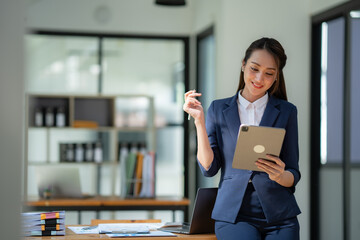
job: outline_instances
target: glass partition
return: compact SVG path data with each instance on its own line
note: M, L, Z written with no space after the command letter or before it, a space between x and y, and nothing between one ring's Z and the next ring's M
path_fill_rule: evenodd
M58 36L41 35L27 35L26 40L26 49L27 53L26 66L27 92L32 93L59 94L69 93L76 94L96 94L98 91L98 77L99 73L98 52L99 39L95 37Z
M339 18L322 24L322 32L321 67L321 147L321 164L332 163L342 163L343 155L343 120L344 88L344 65L343 61L345 52L344 45L345 38L344 34L345 28L345 22L344 18Z
M182 108L184 88L184 43L180 40L160 40L138 39L119 39L105 38L103 41L103 56L102 60L103 66L103 75L102 88L104 94L144 94L154 96L155 106L157 114L157 123L159 127L168 124L182 124L183 118Z
M117 112L120 108L128 121L124 124L124 116L115 116L115 127L123 131L113 137L121 141L129 141L133 139L142 143L147 137L140 132L122 130L127 127L145 127L146 117L148 113L143 110L149 106L141 100L141 96L145 95L154 97L156 136L156 140L153 144L156 148L156 167L157 195L171 195L184 196L184 127L182 106L185 89L185 41L180 38L140 38L107 36L91 34L87 35L44 33L39 34L30 34L26 36L27 66L26 82L27 88L27 93L49 95L84 95L88 96L107 95L136 95L138 100L129 104L117 103L115 107ZM84 134L87 139L92 137L93 131L84 130L84 133L69 135L67 129L55 130L38 129L32 128L29 132L28 140L29 144L29 162L39 164L47 161L54 162L58 157L58 141L49 141L49 131L56 140L68 136L74 139L82 138ZM107 195L110 191L107 187L110 167L103 165L100 182L100 192ZM86 112L80 101L75 101L75 107L79 106ZM43 148L49 149L50 154L46 155ZM117 156L104 156L113 160ZM33 177L30 168L29 179ZM42 147L40 143L48 143ZM32 118L30 123L34 124ZM115 188L116 193L120 192ZM30 193L35 192L30 189ZM70 125L67 121L66 126ZM31 112L31 116L35 114Z
M103 38L103 49L102 62L103 66L102 87L103 94L146 94L154 97L155 113L155 124L157 128L157 135L156 162L157 168L156 175L157 181L156 191L157 195L172 195L183 196L184 192L184 155L183 151L184 147L183 112L182 108L183 102L183 95L185 91L184 68L184 42L179 40L153 39L155 40L126 38L125 39L111 38Z

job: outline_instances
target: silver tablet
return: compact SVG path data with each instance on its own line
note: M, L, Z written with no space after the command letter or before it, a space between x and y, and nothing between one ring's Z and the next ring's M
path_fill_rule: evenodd
M258 171L262 171L254 163L260 158L267 159L265 154L270 154L275 156L279 156L282 146L283 141L285 134L285 129L279 128L267 127L259 126L241 125L239 130L236 147L233 160L232 166L233 168L249 170Z

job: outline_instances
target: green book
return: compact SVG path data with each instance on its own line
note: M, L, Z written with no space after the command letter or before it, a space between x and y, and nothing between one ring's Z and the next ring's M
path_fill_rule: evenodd
M126 170L127 188L127 195L130 196L133 194L133 182L135 169L137 157L137 153L134 152L130 152L127 157L126 164Z

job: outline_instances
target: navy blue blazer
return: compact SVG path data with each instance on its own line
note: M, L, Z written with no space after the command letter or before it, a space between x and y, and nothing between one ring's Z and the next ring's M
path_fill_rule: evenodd
M210 168L206 170L198 163L204 176L212 177L221 169L221 174L216 202L212 214L212 219L234 223L241 207L245 191L247 187L249 179L253 175L252 182L256 190L268 223L276 222L296 216L301 213L294 196L295 186L301 177L298 164L299 157L298 138L297 110L294 105L286 101L270 96L259 126L268 126L272 127L285 128L286 132L282 148L280 155L280 159L286 164L285 169L291 172L294 176L294 185L291 187L284 187L269 178L267 173L262 172L237 169L232 168L232 164L240 123L237 100L238 94L232 97L213 101L208 110L206 120L206 127L210 145L214 154L214 158Z

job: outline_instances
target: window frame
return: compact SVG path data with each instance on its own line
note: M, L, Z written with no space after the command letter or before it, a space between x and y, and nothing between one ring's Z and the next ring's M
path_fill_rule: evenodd
M311 43L311 92L310 149L310 233L310 239L315 240L321 239L320 232L320 187L320 168L342 168L342 181L343 192L342 196L343 202L342 208L343 212L343 239L346 240L350 239L350 217L351 213L350 204L350 172L352 168L360 168L360 163L350 163L350 137L351 131L350 126L351 100L350 96L351 92L350 65L351 42L350 15L351 11L360 9L360 1L350 1L334 7L318 14L312 16ZM320 102L321 97L320 92L321 86L320 82L321 76L321 23L329 21L343 16L345 20L345 36L344 47L345 55L343 60L345 68L344 71L344 99L342 116L344 121L343 134L343 163L331 163L321 164L320 145L320 120L321 122L320 111L321 107Z
M139 39L162 40L173 40L182 41L184 45L184 67L185 65L184 74L184 83L185 89L189 89L190 77L190 37L183 35L175 35L177 36L165 35L128 34L116 33L106 33L86 32L64 31L54 31L43 29L33 29L27 32L28 35L40 35L78 37L95 37L99 38L98 57L98 63L100 67L102 66L103 50L103 46L102 41L104 38L133 39ZM184 111L183 118L183 122L182 126L184 130L184 146L183 153L184 179L183 177L184 185L184 197L187 198L189 197L189 164L186 156L188 156L189 152L189 124L187 120L187 116ZM100 94L102 90L103 73L100 71L98 82L98 93Z

